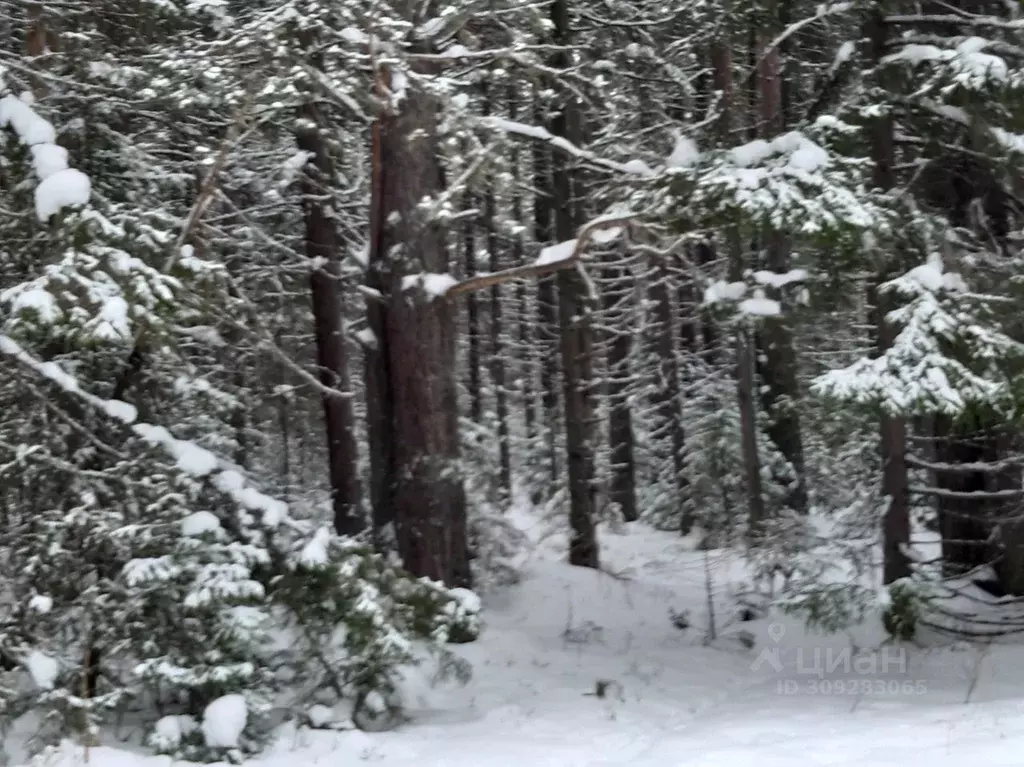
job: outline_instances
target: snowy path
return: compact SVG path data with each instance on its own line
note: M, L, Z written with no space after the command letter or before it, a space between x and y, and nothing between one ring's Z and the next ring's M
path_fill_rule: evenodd
M544 544L526 566L523 582L486 599L488 627L480 641L459 649L474 664L474 679L466 688L436 687L420 676L411 676L406 686L412 722L393 733L288 731L254 764L260 767L370 763L384 767L743 767L884 767L925 762L930 767L962 767L965 760L1020 767L1024 745L1024 657L1018 647L954 647L913 651L895 675L832 675L821 681L798 672L798 653L829 652L840 658L851 638L808 636L796 620L774 623L774 644L766 621L719 627L722 635L712 648L703 643L706 595L703 559L675 537L638 528L625 536L605 536L605 560L621 577L572 568L553 560L559 541ZM168 758L145 758L110 747L90 752L91 767L168 767ZM711 572L723 606L734 562L718 557ZM69 746L48 757L45 763L67 767L83 763L82 750ZM780 673L767 664L751 670L760 650L777 646L784 668ZM673 626L668 612L689 609L694 626L684 631ZM727 637L739 629L750 630L758 639L752 650ZM603 700L593 695L598 680L612 680L612 694ZM848 693L853 683L882 685L866 695ZM872 646L881 636L863 632L854 638L860 646Z

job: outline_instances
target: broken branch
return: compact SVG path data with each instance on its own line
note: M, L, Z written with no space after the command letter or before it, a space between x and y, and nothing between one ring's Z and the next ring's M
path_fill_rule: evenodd
M625 226L634 220L634 214L597 218L581 228L570 255L563 259L548 262L527 264L491 273L480 274L453 284L442 294L446 299L453 300L460 295L516 280L539 278L575 265L581 260L584 250L596 233L603 230Z

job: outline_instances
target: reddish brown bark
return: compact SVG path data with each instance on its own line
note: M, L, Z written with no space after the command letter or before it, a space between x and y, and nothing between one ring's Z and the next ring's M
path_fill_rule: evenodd
M736 365L735 371L737 403L740 417L740 432L741 453L743 458L748 519L751 534L755 535L765 515L756 419L756 406L754 397L755 353L754 345L745 330L737 329L735 341ZM723 37L714 41L711 46L712 83L721 97L717 129L719 142L727 146L731 141L735 115L735 90L732 71L732 57L728 39ZM740 233L734 227L726 231L726 246L729 264L729 278L734 281L742 279L744 268L744 250Z
M784 317L765 317L757 337L758 361L757 367L762 388L761 404L770 421L765 428L767 436L792 467L795 477L777 478L789 482L786 503L793 510L807 512L807 496L801 422L797 405L800 395L797 373L797 360L789 320ZM760 114L760 134L769 140L785 130L781 50L771 43L781 29L777 2L772 2L767 9L769 20L759 41L760 55L757 74ZM790 245L785 236L777 232L766 232L764 237L765 267L777 273L787 273L791 267ZM782 300L780 295L771 295L776 299Z
M558 485L560 468L558 459L556 435L560 421L558 386L558 374L560 366L558 359L558 342L557 298L554 277L539 280L537 288L538 319L535 337L538 354L541 360L540 371L542 418L541 422L545 431L545 455L548 465L551 493ZM552 153L549 146L540 142L535 142L532 148L533 185L536 192L533 204L533 227L535 240L541 248L552 242L554 235L553 228L554 194L552 188ZM543 111L539 108L534 111L534 119L543 120Z
M404 277L421 273L445 273L450 268L445 234L419 205L425 197L436 198L444 186L437 145L437 104L429 94L411 87L400 102L381 114L375 127L375 159L369 284L382 294L371 318L379 348L368 393L372 402L371 459L374 464L376 519L394 521L399 553L408 571L452 585L469 585L471 578L468 560L465 498L459 467L459 442L455 352L455 304L426 294L422 289L405 285ZM387 71L379 72L378 92L387 97Z
M680 516L680 533L686 536L694 526L689 501L689 483L686 476L684 459L685 441L682 406L682 382L680 373L676 326L669 285L669 272L662 258L652 260L651 268L653 279L648 290L648 296L652 304L657 336L655 340L655 350L660 362L657 383L653 398L655 403L658 431L667 431L669 436L676 501Z
M324 134L324 121L319 107L312 100L301 108L296 141L300 149L310 154L301 183L306 253L314 265L310 279L318 374L319 380L333 391L321 393L326 433L330 484L335 530L340 535L356 535L364 529L365 523L361 510L357 447L354 432L355 418L351 398L347 351L344 333L344 302L342 293L340 245L330 210L330 185L333 174L333 163Z
M571 564L595 568L599 567L599 550L596 533L594 473L595 419L593 397L593 333L591 321L591 300L586 282L577 263L573 268L563 269L557 275L561 359L562 368L566 450L570 501L570 529L569 560ZM559 241L572 239L581 223L579 204L583 197L578 175L571 171L566 155L558 154L553 157L553 193L558 205L554 231ZM578 144L581 131L581 112L573 94L564 93L562 108L554 122L554 133ZM555 43L565 46L571 45L569 9L566 0L555 0L551 6ZM560 53L556 65L566 69L569 65L568 54Z

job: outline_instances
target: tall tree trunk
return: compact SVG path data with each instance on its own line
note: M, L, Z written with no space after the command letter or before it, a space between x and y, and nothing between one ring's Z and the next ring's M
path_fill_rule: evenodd
M640 519L637 503L637 471L635 455L636 443L633 421L633 409L630 394L634 381L632 366L633 338L634 329L629 326L636 303L634 294L635 280L628 264L630 255L627 249L617 249L607 256L609 261L602 270L601 286L604 315L601 323L604 327L601 340L606 349L604 389L608 420L608 451L609 467L608 500L627 523ZM639 93L640 112L638 122L639 130L646 130L656 119L646 107L654 102L646 87L641 83Z
M759 528L766 518L762 484L756 420L756 407L754 399L755 369L755 350L753 340L746 329L738 328L736 332L736 350L737 362L736 367L737 399L740 417L741 443L748 503L748 527L752 537L756 538L759 533Z
M543 413L542 428L546 429L546 453L552 494L558 486L560 477L556 437L560 423L558 385L558 321L555 277L540 279L537 290L538 316L537 339L538 352L541 360L541 402ZM534 239L541 248L553 241L553 215L556 205L568 204L568 201L556 201L553 188L552 171L552 152L548 145L541 142L535 142L532 151L535 196L533 209ZM535 118L543 125L544 111L538 107L535 111Z
M906 423L904 419L883 414L880 423L880 436L883 467L882 490L889 500L883 520L883 581L887 584L910 575L910 563L903 547L910 543L909 486L906 459ZM877 116L872 127L871 156L874 166L874 185L885 192L895 187L894 124L890 114ZM897 331L885 318L891 309L891 301L880 295L875 287L889 278L888 268L892 266L887 264L878 276L868 301L875 306L876 340L879 354L892 347ZM866 25L865 34L869 42L872 61L880 61L886 52L888 32L884 19L884 4L878 3Z
M518 341L520 349L521 369L520 381L521 401L523 411L525 436L530 444L538 433L534 373L535 365L533 324L531 320L532 308L528 284L523 280L517 285L516 295L519 320L518 325ZM512 250L513 263L523 263L524 249L521 240L517 238ZM513 200L513 217L521 215L521 202L518 197Z
M682 383L679 368L679 352L677 348L674 315L669 284L669 272L661 258L655 258L651 264L652 281L648 289L648 297L652 304L656 328L655 350L659 360L659 374L655 396L657 432L667 431L669 437L674 484L680 519L680 531L682 535L688 534L693 526L692 509L690 505L689 483L685 472L685 437L682 408Z
M495 413L497 421L500 480L502 490L507 498L511 496L512 475L509 430L508 397L502 333L504 332L500 284L495 284L490 289L490 359L489 370L495 395ZM486 182L483 218L489 261L488 268L494 273L501 269L500 251L496 218L497 214L494 173L489 173ZM484 114L488 117L492 111L492 95L486 83L483 88Z
M394 518L399 554L409 572L454 585L470 585L465 496L459 465L459 441L455 352L455 307L451 302L431 296L423 288L403 286L404 278L422 273L447 273L449 265L445 234L420 206L425 198L437 199L443 184L437 137L438 105L432 95L418 88L407 88L400 102L391 94L389 72L384 65L377 73L377 95L387 103L374 125L370 265L369 285L382 292L378 315L371 317L385 364L378 365L367 397L372 401L371 460L378 463L375 473L384 490L375 500L392 506L377 513L378 518ZM407 0L396 7L409 20L415 20L414 2Z
M512 483L512 474L507 381L504 354L504 342L502 336L504 330L500 288L496 285L490 288L491 330L491 348L490 371L492 383L495 391L495 414L497 421L500 484L506 498L511 497ZM497 272L501 267L493 214L494 201L493 192L489 192L488 198L490 213L489 233L490 269Z
M751 535L756 536L765 516L765 512L757 434L755 394L755 349L748 332L743 328L737 328L735 342L736 364L735 373L737 400L740 419L740 440L747 498L748 524ZM717 128L720 143L727 145L732 139L736 95L732 73L732 55L728 38L723 36L712 43L710 52L713 85L721 95L721 105ZM726 244L729 262L730 280L741 281L744 269L744 247L739 231L733 226L726 230Z
M788 483L786 503L792 510L807 512L807 494L801 425L798 407L800 396L797 374L797 363L792 334L787 320L782 317L766 317L757 336L760 379L762 383L762 406L768 415L767 436L789 463L795 475L792 479L779 477L779 481ZM779 47L772 44L780 28L778 2L771 2L765 11L771 16L760 37L758 77L760 100L761 133L768 141L784 130L782 62ZM771 232L765 235L766 268L777 273L787 273L791 268L790 244L781 233ZM772 295L780 301L782 295Z
M632 300L632 276L624 266L618 264L604 268L604 308L608 315L617 318L607 336L608 342L606 388L608 407L608 429L610 474L609 501L619 509L626 522L636 521L640 516L637 507L634 450L635 442L630 401L632 336L630 328L618 326L622 319L618 306ZM611 258L622 261L624 254L613 254Z
M594 482L594 413L592 387L593 341L591 318L592 308L587 283L578 267L560 270L557 276L566 445L570 503L570 527L569 562L574 565L598 568L599 551L596 533ZM570 169L567 155L559 153L554 155L553 188L557 211L555 223L557 239L562 242L572 239L581 223L578 208L582 195L578 180ZM577 144L581 133L581 118L579 105L571 92L562 93L563 103L554 125L554 133ZM572 41L568 0L554 0L551 6L555 45L568 47ZM562 51L556 56L558 68L569 68L569 56Z
M43 3L29 0L26 5L29 24L26 35L26 52L31 58L43 55L47 48L47 29L45 20Z
M321 394L326 430L330 484L335 530L340 535L355 535L364 529L357 467L358 457L354 429L355 419L351 397L343 319L344 305L342 294L340 247L331 212L331 186L334 173L332 160L325 136L325 124L321 110L311 99L300 110L296 142L300 149L310 154L301 182L306 254L314 264L310 279L318 372L319 380L333 392Z
M365 277L365 283L373 298L367 298L367 312L368 326L374 337L365 348L364 384L366 388L367 438L370 456L370 496L373 519L373 537L378 550L388 550L394 543L396 511L393 495L392 474L395 466L393 435L393 397L387 323L387 272L380 263L380 237L377 233L381 226L381 191L382 125L379 119L372 126L372 162L374 175L370 216L370 261Z
M678 276L676 286L677 312L679 317L678 328L678 354L685 356L700 356L703 351L703 343L701 338L702 322L701 303L696 280L693 273L693 265L699 267L712 260L704 252L713 250L709 242L692 243L686 250L685 255L681 254L674 259L672 266Z
M469 397L470 409L470 419L479 425L483 419L483 406L481 376L481 327L478 297L471 292L466 298L468 354L466 359L468 379L466 385ZM477 273L475 232L477 224L474 216L464 223L463 240L463 265L465 277L471 277ZM476 201L472 194L466 193L464 203L464 209L471 209Z
M521 280L516 288L516 300L518 311L518 341L520 348L521 366L521 400L524 413L525 436L531 445L536 432L536 419L534 381L534 371L535 353L533 342L532 322L530 316L530 295L527 282ZM519 100L516 82L511 82L508 87L508 107L509 119L513 121L518 120ZM523 221L523 203L518 188L514 188L511 202L513 222ZM512 243L511 254L513 264L522 264L524 252L522 235L517 233ZM518 143L513 143L510 161L513 177L517 178L521 169Z
M291 392L288 384L289 368L282 361L275 361L273 370L277 386L277 394L275 398L275 403L279 432L278 436L280 447L279 480L282 496L287 503L291 501L292 476L291 455L291 441L292 437L291 416ZM275 344L281 349L281 334L279 330L275 335Z

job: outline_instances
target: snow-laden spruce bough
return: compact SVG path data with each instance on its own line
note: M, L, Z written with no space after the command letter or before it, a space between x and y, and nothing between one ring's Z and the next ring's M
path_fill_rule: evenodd
M164 337L172 325L188 325L178 297L218 271L185 247L168 275L148 264L166 262L174 236L133 227L129 216L110 216L91 196L89 177L71 167L54 126L38 113L29 94L0 97L0 149L10 160L14 206L31 197L35 220L23 222L51 258L35 274L0 293L5 315L0 330L0 355L21 386L46 389L60 412L26 419L38 428L0 435L0 448L14 459L26 491L53 494L52 510L28 520L14 519L8 558L16 577L7 586L0 622L0 654L7 670L0 681L0 715L5 726L29 711L41 717L40 746L72 735L93 742L102 728L115 722L141 725L153 750L189 759L237 758L258 748L282 716L315 717L323 727L392 721L400 709L394 686L399 667L430 655L447 671L463 677L469 670L444 645L476 637L479 604L471 593L412 578L372 550L292 517L286 503L260 492L237 467L194 439L177 438L157 417L172 414L190 387L153 377L159 390L144 419L135 405L103 395L143 328L151 342L154 369L171 350ZM78 439L88 436L72 463L55 457L48 445Z

